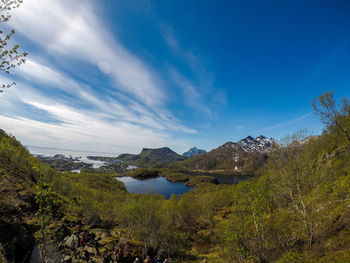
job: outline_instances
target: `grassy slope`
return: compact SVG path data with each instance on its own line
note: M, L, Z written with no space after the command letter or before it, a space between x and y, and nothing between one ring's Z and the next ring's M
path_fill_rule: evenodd
M240 248L238 240L242 239L250 256L248 262L253 262L258 259L258 245L256 235L255 219L262 234L266 247L264 252L271 262L346 262L350 256L350 160L349 153L338 140L336 133L318 137L307 150L316 169L306 175L302 195L310 211L308 220L314 224L315 228L312 245L307 245L307 240L303 226L303 219L293 212L293 203L284 195L286 187L282 185L279 171L267 166L265 175L240 184L231 186L204 184L179 199L175 197L168 201L157 195L149 196L126 194L123 185L114 179L112 174L90 174L60 173L53 170L36 159L13 138L0 131L0 169L1 183L6 182L6 187L0 187L0 204L4 205L8 212L13 208L20 212L23 207L34 208L30 201L34 194L37 181L40 176L52 184L52 188L62 197L65 214L63 220L69 220L74 225L79 220L83 220L87 224L102 220L106 222L112 221L119 225L118 238L131 236L139 242L145 235L153 248L160 248L166 244L175 251L170 252L182 262L188 262L206 257L212 262L222 262L237 261L238 252L230 253ZM36 219L33 211L28 210L21 220L30 225L35 225ZM1 213L2 220L11 221L11 213L7 214ZM145 216L149 214L152 220L145 222ZM117 239L110 238L111 248ZM290 167L289 162L283 167Z

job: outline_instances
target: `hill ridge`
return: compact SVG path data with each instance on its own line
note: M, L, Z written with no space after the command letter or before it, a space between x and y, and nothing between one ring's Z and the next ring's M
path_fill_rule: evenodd
M170 163L183 161L187 158L180 155L175 152L168 147L162 147L160 148L143 148L139 154L121 154L116 158L121 161L131 165L134 165L138 167L161 167L165 166Z
M182 163L188 168L194 170L219 171L229 173L235 172L246 173L254 173L266 163L267 159L267 155L277 143L273 138L268 138L262 135L255 138L249 135L237 142L229 141L207 153L197 156L192 157Z

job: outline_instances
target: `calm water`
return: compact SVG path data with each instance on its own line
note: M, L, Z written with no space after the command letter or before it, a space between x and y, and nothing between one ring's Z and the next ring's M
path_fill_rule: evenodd
M184 172L187 174L193 176L208 176L215 177L217 180L219 184L237 184L242 181L244 181L252 177L254 175L249 174L233 175L228 175L222 174L216 173L218 174L213 173L197 172Z
M164 195L166 199L169 199L172 194L177 194L177 195L185 193L189 191L191 187L187 187L183 182L171 182L166 179L162 177L151 178L143 180L138 180L131 177L118 177L117 179L125 184L127 191L131 193L136 193L145 194L154 192L155 193Z

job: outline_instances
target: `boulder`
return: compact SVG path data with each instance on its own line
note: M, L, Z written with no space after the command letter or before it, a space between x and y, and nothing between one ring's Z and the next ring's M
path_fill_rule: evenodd
M64 239L64 243L68 248L72 248L77 247L78 243L78 241L79 241L77 236L73 234L69 236Z
M63 262L68 263L72 262L72 260L71 256L67 255L65 257L64 255Z

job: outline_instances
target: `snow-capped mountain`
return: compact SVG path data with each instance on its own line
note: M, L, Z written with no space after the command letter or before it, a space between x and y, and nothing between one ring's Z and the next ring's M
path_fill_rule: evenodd
M233 142L229 142L225 144L222 146L234 148L238 150L241 149L246 152L249 153L264 153L269 152L272 148L277 142L272 138L268 138L262 135L255 138L249 136L235 143Z
M273 149L273 146L278 143L272 138L268 138L262 135L255 138L249 136L237 142L228 142L209 152L189 159L185 161L186 164L190 169L223 172L253 173L256 171L266 163L268 157L268 153Z
M206 153L206 150L199 149L196 147L194 147L192 148L186 152L185 151L182 155L187 157L191 157L199 155Z

